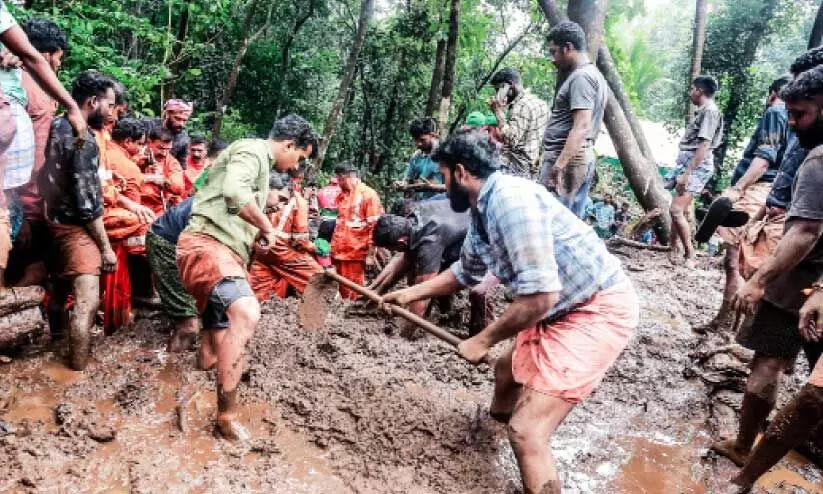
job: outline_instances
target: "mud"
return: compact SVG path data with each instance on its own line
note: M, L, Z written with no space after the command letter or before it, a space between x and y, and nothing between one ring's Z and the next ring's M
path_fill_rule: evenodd
M0 465L0 492L151 492L520 493L519 475L503 427L487 418L493 376L488 366L471 367L457 357L452 348L430 337L411 342L399 336L399 323L382 317L344 317L346 304L333 301L322 329L305 331L298 325L298 302L292 299L264 304L262 320L249 347L249 364L240 391L241 419L256 439L241 446L215 439L212 421L216 407L213 374L194 370L194 354L168 355L164 350L171 324L161 318L143 319L105 340L96 337L92 360L84 373L68 371L46 347L35 347L0 368ZM729 461L707 454L710 441L735 427L740 385L745 378L745 354L714 350L730 343L721 336L697 337L690 328L707 323L720 303L720 260L703 258L695 271L669 267L663 254L620 247L621 254L643 302L642 321L634 339L596 392L570 414L552 443L567 493L712 493L737 471ZM821 492L821 471L794 453L760 481L756 492ZM436 317L440 324L458 323L455 333L466 336L465 324L456 315L466 301L462 298L451 312ZM780 399L785 402L806 374L801 365Z

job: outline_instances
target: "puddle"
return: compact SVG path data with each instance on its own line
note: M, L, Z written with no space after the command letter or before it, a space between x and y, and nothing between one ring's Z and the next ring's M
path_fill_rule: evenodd
M699 455L694 446L690 444L680 445L661 444L644 438L638 438L628 447L632 455L630 460L621 467L614 483L617 492L644 494L703 494L708 492L701 480L704 469L699 462Z

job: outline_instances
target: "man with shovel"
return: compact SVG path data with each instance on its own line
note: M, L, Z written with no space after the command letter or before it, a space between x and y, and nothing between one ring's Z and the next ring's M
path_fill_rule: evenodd
M254 331L260 316L260 306L249 284L247 268L253 244L258 243L258 251L274 246L277 240L276 230L264 213L272 168L282 173L298 167L300 162L314 156L317 148L317 139L309 124L299 116L289 115L275 122L268 139L245 139L237 141L223 151L213 166L202 188L195 194L189 225L180 236L177 245L177 265L183 285L194 298L204 325L199 359L202 369L216 368L217 396L217 430L225 438L233 440L248 439L248 433L237 421L236 394L243 368L244 350Z
M488 270L514 292L515 299L503 315L473 337L459 344L459 354L475 364L484 359L496 344L515 336L515 343L497 360L491 416L508 425L508 434L520 467L526 494L560 493L561 485L549 444L553 433L573 407L592 392L628 342L638 322L639 304L632 286L616 258L610 254L595 233L539 184L499 172L500 160L497 148L482 130L470 129L457 132L435 152L433 159L438 162L444 176L452 208L457 212L471 210L471 225L458 262L431 280L384 296L384 303L406 305L418 300L449 294L480 282Z

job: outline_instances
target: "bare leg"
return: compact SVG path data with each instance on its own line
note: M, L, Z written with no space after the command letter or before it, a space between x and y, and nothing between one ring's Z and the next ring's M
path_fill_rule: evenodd
M740 486L747 487L751 486L765 473L793 448L811 436L820 426L823 415L823 388L818 387L807 383L788 405L779 411L775 418L768 428L744 467L732 482Z
M732 323L734 314L731 306L731 302L734 296L742 285L744 280L740 274L739 253L739 246L726 243L726 251L724 259L725 284L724 288L723 301L719 310L707 329L717 330L724 329Z
M733 440L726 440L712 445L713 450L726 457L739 466L743 465L746 461L758 434L762 431L769 414L775 405L780 377L786 367L788 359L765 357L756 353L751 365L751 372L747 382L741 410L740 423L737 438Z
M73 291L75 302L70 321L69 348L69 364L72 369L80 371L84 370L90 357L91 345L91 333L99 303L99 276L93 275L79 275L73 279Z
M211 328L203 331L198 354L197 369L207 371L213 369L217 363L217 343L218 335L222 341L222 336L227 330Z
M236 420L236 391L244 368L245 347L257 326L260 316L260 308L256 298L252 296L239 298L228 307L227 312L229 327L217 342L217 387L218 403L217 424L220 432L226 439L239 440L247 439L249 434Z
M199 318L195 317L189 317L175 322L175 329L168 343L168 351L174 353L185 351L191 348L195 342L199 329Z
M691 238L691 232L686 213L691 204L692 199L692 195L688 193L675 196L672 201L670 212L672 223L672 248L674 249L676 245L675 239L679 239L682 243L684 248L684 256L687 260L692 259L694 255L694 251Z
M516 405L522 386L515 382L512 373L512 361L514 346L513 344L495 363L495 384L493 401L490 407L490 414L492 418L504 424L509 422Z
M556 429L575 405L561 399L543 394L530 389L524 388L518 400L508 428L509 438L516 456L521 473L525 494L561 494L561 484L550 446L550 440Z

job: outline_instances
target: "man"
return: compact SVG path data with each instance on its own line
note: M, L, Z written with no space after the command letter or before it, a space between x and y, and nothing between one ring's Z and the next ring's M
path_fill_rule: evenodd
M594 229L598 236L603 239L608 239L613 235L613 231L616 219L616 212L613 198L611 194L606 194L603 201L596 203L593 208L594 224Z
M574 22L564 21L552 28L548 35L549 47L553 63L561 74L566 74L566 79L557 91L550 119L543 138L543 162L540 174L540 183L554 191L561 203L580 218L584 218L586 200L594 178L596 165L594 144L599 134L607 98L607 84L597 68L588 58L586 36L581 27Z
M144 176L144 181L141 191L142 203L148 207L157 215L161 215L168 208L181 202L185 193L185 185L183 169L179 163L172 154L173 138L171 133L161 128L153 127L149 135L149 157L144 160L142 165Z
M90 130L80 149L73 135L71 126L66 118L58 118L53 121L46 153L46 159L40 179L40 190L47 206L46 215L49 221L59 266L54 294L50 302L51 320L58 336L62 331L61 317L69 292L73 295L74 305L69 322L69 366L76 370L84 370L88 362L91 346L91 333L99 301L101 270L105 272L113 270L116 260L103 224L103 197L99 173L99 148ZM100 127L114 106L113 81L99 72L89 70L79 73L72 84L72 95L91 128Z
M333 263L339 274L353 282L363 286L366 268L375 265L375 254L372 239L372 232L375 224L384 211L378 193L360 181L357 169L352 165L347 163L336 167L335 171L341 188L339 211L331 244ZM357 293L341 285L340 292L343 298L353 300L359 297Z
M700 194L714 173L713 150L721 143L723 130L723 118L713 98L719 86L714 78L707 76L698 76L693 82L689 92L689 98L698 108L692 120L687 127L679 145L680 152L677 159L677 166L669 177L675 191L670 210L672 225L670 242L671 250L670 259L673 263L677 263L678 241L683 244L685 262L690 265L694 257L691 229L686 216L695 194Z
M302 294L310 278L314 275L322 272L323 268L315 261L314 255L316 248L309 238L308 221L308 202L289 185L289 177L278 174L272 174L270 181L269 201L267 205L272 211L269 215L269 220L275 227L276 243L265 252L255 255L250 270L250 285L259 301L267 300L274 296L285 299L290 288Z
M216 428L224 438L238 440L248 438L248 432L239 424L237 416L237 389L243 369L244 349L254 331L260 316L260 306L249 285L247 268L253 244L257 243L257 250L264 252L277 243L276 230L264 213L271 168L283 173L297 167L302 160L314 157L317 147L317 139L309 124L300 116L290 115L276 121L267 139L246 139L237 141L222 152L213 166L203 187L195 195L189 224L179 238L177 245L177 264L183 285L194 298L202 318L204 332L200 347L199 364L202 369L216 368L217 394Z
M823 68L818 66L800 75L782 90L781 95L787 106L789 122L803 147L811 150L797 172L785 226L785 233L776 250L743 286L735 297L735 308L754 315L750 325L743 325L737 341L755 353L741 411L740 428L737 439L714 446L717 450L745 468L731 481L745 491L792 447L811 435L819 421L823 402L819 369L816 365L823 349L819 327L812 324L808 307L801 322L799 312L804 302L803 290L819 280L823 274L823 197L820 193L823 181ZM757 447L751 451L755 438L765 424L777 396L779 374L792 364L802 346L813 372L810 382L798 395L772 422Z
M404 180L399 184L406 185L421 183L439 185L443 183L443 178L439 172L439 167L431 160L430 155L437 145L439 138L434 119L426 117L413 120L410 124L409 131L414 140L417 150L409 161L405 173ZM429 199L438 193L437 191L421 191L414 194L415 199L419 201Z
M195 190L200 190L208 177L210 167L216 160L222 151L228 147L228 143L220 139L216 138L210 141L207 154L208 165L199 176L198 176L193 185Z
M524 87L520 73L512 68L504 68L493 75L490 82L497 94L488 104L497 119L499 136L502 141L502 163L504 170L513 175L529 178L533 176L539 161L542 136L548 122L549 112L547 104Z
M779 91L791 80L791 76L784 76L774 81L769 87L766 102L766 110L757 124L755 130L731 178L731 187L726 190L723 195L731 200L735 209L747 212L751 218L755 217L765 204L791 137L785 105L779 96ZM730 309L731 300L744 281L740 273L740 244L746 228L721 228L716 232L723 238L726 248L724 263L726 279L724 290L723 302L718 313L707 329L716 329L731 323L733 313Z
M332 176L329 180L329 184L317 191L317 199L320 210L320 216L323 221L335 220L338 214L339 197L341 193L341 190L337 176Z
M194 184L200 175L210 164L207 154L207 142L205 136L197 134L191 137L189 149L189 154L184 171L185 191L186 196L193 194L195 189Z
M190 142L189 136L185 128L190 118L193 111L193 104L179 99L171 99L166 101L163 107L162 120L152 120L152 129L164 129L172 134L173 142L171 154L181 165L187 164L187 160Z
M471 362L480 363L495 344L516 336L516 344L496 362L495 391L490 410L492 417L507 424L509 437L520 467L526 494L560 493L561 484L549 446L553 432L571 410L592 392L629 341L639 318L638 301L627 275L591 229L560 204L543 186L498 172L500 156L484 131L458 131L434 153L444 175L452 208L459 212L471 209L472 222L458 262L430 281L384 296L385 302L403 305L427 298L453 293L464 286L476 285L488 270L514 291L515 299L502 316L458 347L459 354Z
M184 351L193 345L200 327L199 314L195 301L185 288L178 272L176 261L176 247L179 237L189 222L194 198L190 197L167 211L155 220L152 224L146 236L146 250L149 264L154 275L154 283L165 311L172 320L175 328L167 347L168 351L174 353Z
M430 201L417 205L410 217L384 215L377 221L373 234L374 244L398 253L376 278L370 288L381 294L389 289L406 274L409 286L417 285L433 278L457 261L470 224L470 216L464 212L458 213L451 209L448 200ZM480 332L489 322L492 310L492 301L488 294L490 290L471 290L470 295L471 308L470 313L469 332L472 336ZM422 317L428 309L429 298L412 303L409 310ZM404 336L411 337L415 332L415 325L406 323L402 331Z

